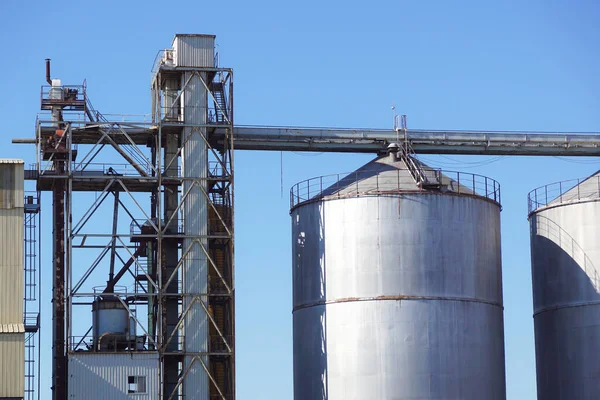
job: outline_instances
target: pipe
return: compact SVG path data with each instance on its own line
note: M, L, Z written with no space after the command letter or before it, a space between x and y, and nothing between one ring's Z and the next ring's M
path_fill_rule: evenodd
M13 138L12 141L13 144L37 144L37 139L35 138Z
M45 59L46 63L46 80L49 85L53 85L52 84L50 69L50 60L52 59L47 58Z

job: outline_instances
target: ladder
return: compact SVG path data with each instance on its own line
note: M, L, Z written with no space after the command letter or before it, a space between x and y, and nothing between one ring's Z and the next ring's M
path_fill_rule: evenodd
M40 370L39 359L39 348L40 306L39 289L40 259L39 255L40 247L40 208L38 192L27 192L24 201L24 299L24 328L25 332L24 355L25 370L24 379L24 400L39 400L39 374Z

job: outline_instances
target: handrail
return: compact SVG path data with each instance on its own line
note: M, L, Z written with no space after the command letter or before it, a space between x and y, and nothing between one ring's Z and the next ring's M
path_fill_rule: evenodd
M600 175L595 175L590 177L567 180L551 183L537 188L528 193L528 214L542 207L561 204L586 199L593 199L600 198Z
M307 201L316 200L324 198L335 198L356 197L406 191L432 192L436 189L429 189L420 185L416 185L408 168L398 168L393 174L391 170L383 171L386 179L380 178L382 171L376 170L365 170L348 173L334 174L311 178L295 184L290 190L290 205L291 209ZM500 204L501 200L499 183L492 179L481 175L456 171L423 169L424 174L432 172L439 181L440 186L449 186L448 192L483 197ZM400 171L409 171L408 180L406 174L401 175Z

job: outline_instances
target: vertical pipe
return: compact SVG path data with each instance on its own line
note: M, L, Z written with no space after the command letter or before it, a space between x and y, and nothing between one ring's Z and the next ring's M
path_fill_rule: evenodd
M114 291L114 271L116 252L116 243L117 227L118 219L119 197L119 191L113 191L114 199L113 220L112 235L112 239L110 260L109 269L109 283L112 287L112 291Z
M46 65L46 82L50 85L52 85L51 75L50 68L50 59L48 58L45 59Z

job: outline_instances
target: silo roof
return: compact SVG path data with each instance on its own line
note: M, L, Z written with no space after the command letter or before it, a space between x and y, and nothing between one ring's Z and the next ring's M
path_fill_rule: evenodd
M358 191L363 193L376 192L421 191L423 191L412 176L410 170L404 161L388 155L384 155L376 158L353 172L348 174L322 191L321 196L352 194ZM469 194L474 194L473 190L451 178L445 175L438 170L430 167L414 158L415 164L419 165L425 176L433 183L439 183L442 191Z
M453 193L473 196L484 197L496 202L500 202L499 184L492 179L479 175L439 170L431 167L412 157L412 161L421 168L422 173L427 179L427 184L419 185L412 175L405 161L393 154L380 156L359 168L355 172L313 178L296 184L291 191L291 208L301 203L310 200L325 199L394 193L409 192Z
M600 198L600 171L597 172L584 179L563 182L564 189L559 188L558 197L548 202L548 206L553 205L557 205L561 203L583 200L597 199Z

